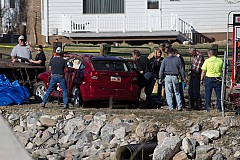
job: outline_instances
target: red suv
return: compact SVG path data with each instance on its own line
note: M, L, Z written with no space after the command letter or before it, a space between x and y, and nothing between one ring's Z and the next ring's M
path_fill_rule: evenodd
M119 57L111 56L95 56L87 54L71 53L65 53L64 56L68 61L69 71L65 73L65 77L67 82L69 97L74 106L82 106L91 101L103 101L108 102L110 99L113 103L117 102L138 105L139 95L139 91L137 75L131 68L127 60L125 60ZM50 71L47 71L38 75L38 82L35 86L34 91L35 96L42 99L48 87L51 74ZM52 92L51 96L53 97L62 98L62 93L60 88L56 85L56 89Z

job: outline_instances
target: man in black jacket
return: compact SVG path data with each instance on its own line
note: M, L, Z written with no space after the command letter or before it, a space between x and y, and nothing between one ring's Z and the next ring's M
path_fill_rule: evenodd
M140 91L145 87L146 100L149 108L154 107L154 105L153 101L152 96L151 96L155 81L154 80L154 74L151 66L150 63L149 59L145 56L141 56L140 52L138 50L134 50L132 53L133 58L135 59L135 63L137 68L137 72L139 76L139 83Z

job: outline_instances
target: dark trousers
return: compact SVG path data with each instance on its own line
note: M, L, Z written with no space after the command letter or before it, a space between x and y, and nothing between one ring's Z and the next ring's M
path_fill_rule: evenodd
M153 73L148 73L150 74L147 74L144 76L139 77L139 83L140 93L141 91L145 86L145 88L146 100L148 104L148 106L153 107L154 105L153 100L151 95L153 90L155 81L153 75Z
M196 100L201 99L200 92L200 77L191 77L189 83L189 90L188 88L189 97L190 99L194 99Z
M206 77L205 80L205 102L206 100L205 108L208 112L210 108L211 100L212 91L214 88L217 98L217 106L218 110L221 110L221 80L216 78L212 78Z
M158 85L157 97L157 101L160 105L161 104L162 92L162 83L159 83L158 81L160 80L157 80Z

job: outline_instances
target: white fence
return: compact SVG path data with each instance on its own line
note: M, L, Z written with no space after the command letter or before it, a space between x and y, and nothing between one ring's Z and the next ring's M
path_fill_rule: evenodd
M147 31L151 32L156 31L178 31L181 33L185 34L187 37L192 38L192 26L188 23L177 17L177 15L171 14L173 15L161 16L125 16L127 15L122 16L116 15L117 16L109 15L101 15L86 16L84 15L76 17L72 16L64 15L62 17L62 32L70 33L87 32L93 32L97 33L102 32L119 32L142 31Z

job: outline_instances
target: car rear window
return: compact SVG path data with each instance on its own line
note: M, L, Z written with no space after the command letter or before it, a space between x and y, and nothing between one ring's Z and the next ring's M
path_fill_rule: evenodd
M93 61L93 65L96 71L97 70L102 70L117 71L121 71L130 72L131 70L129 66L128 62L122 61L111 61L99 60L95 60Z

